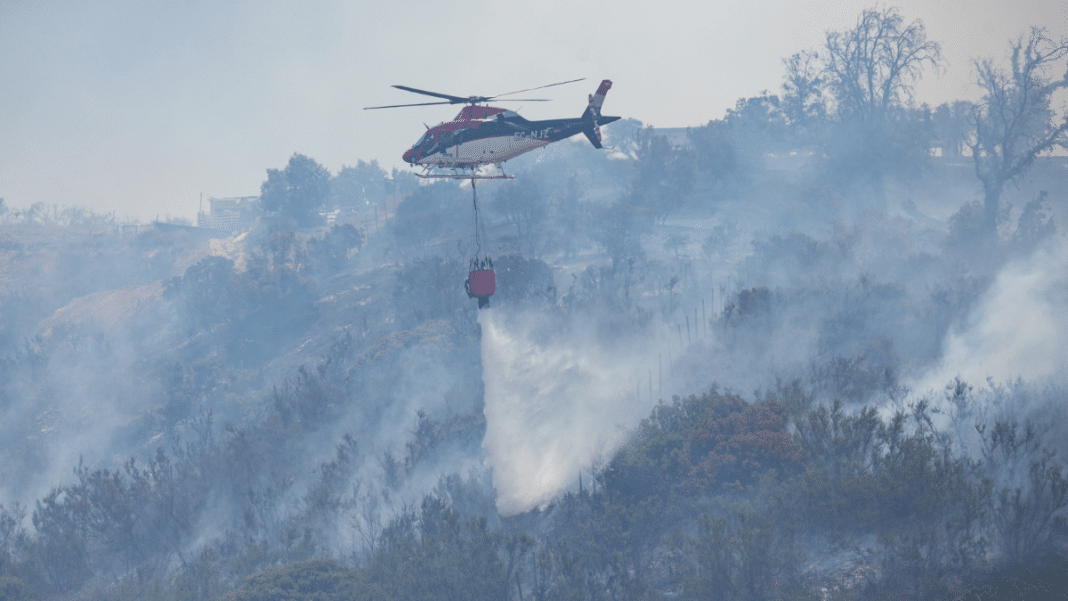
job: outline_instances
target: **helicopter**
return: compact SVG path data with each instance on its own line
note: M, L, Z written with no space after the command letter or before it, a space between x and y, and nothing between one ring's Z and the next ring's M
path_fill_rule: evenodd
M392 87L410 92L445 99L444 101L371 107L364 110L450 104L466 104L455 118L428 129L413 146L403 154L404 162L424 167L423 178L471 179L476 252L470 263L469 274L463 285L467 295L478 300L478 309L486 308L497 287L491 258L483 254L483 226L479 216L476 182L481 179L512 179L503 171L502 162L582 132L596 149L603 149L599 126L616 121L621 117L601 116L600 111L612 81L604 79L593 95L589 95L587 107L580 117L548 120L530 121L513 111L484 105L489 101L505 96L581 81L577 79L498 95L460 97L398 85ZM500 174L483 174L478 171L486 165L495 165ZM508 101L541 102L547 99L504 99ZM434 168L453 170L451 174L435 173Z
M583 133L596 149L603 148L599 126L621 119L615 116L602 116L600 112L605 96L612 85L611 80L604 79L593 95L589 95L587 106L581 117L531 121L510 110L488 106L484 103L506 96L577 82L583 78L490 96L461 97L397 85L393 87L410 92L445 99L445 101L369 107L364 110L451 104L466 104L455 118L428 129L412 147L403 154L403 160L411 165L425 167L424 178L489 179L512 179L503 172L502 162L569 137ZM478 169L493 164L501 172L497 175L478 175ZM505 99L500 101L542 102L548 99ZM435 173L434 168L454 170L452 174Z

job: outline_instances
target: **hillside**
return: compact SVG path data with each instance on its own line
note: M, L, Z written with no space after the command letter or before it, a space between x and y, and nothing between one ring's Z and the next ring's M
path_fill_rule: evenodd
M1066 208L1062 158L1045 157L1005 196L996 231L984 230L979 188L964 164L919 153L917 170L844 173L840 157L803 151L744 153L752 141L745 127L728 136L742 162L724 172L714 122L691 132L692 146L674 146L648 129L617 130L614 155L567 141L509 164L516 180L479 184L479 198L500 289L482 312L462 291L474 240L469 187L380 172L371 183L404 191L305 216L317 224L301 228L281 214L265 212L238 237L207 239L180 228L144 227L103 233L29 220L0 222L0 589L7 598L379 598L706 598L721 591L730 598L928 598L1018 578L1039 586L1063 569L1066 550L1065 410Z

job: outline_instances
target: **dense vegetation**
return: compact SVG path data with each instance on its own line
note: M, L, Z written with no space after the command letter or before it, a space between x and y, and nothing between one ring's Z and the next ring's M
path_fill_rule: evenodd
M682 144L628 119L605 128L613 155L565 142L517 164L518 179L483 191L499 287L491 308L517 340L523 323L537 323L528 346L567 344L569 330L581 329L603 347L623 349L605 362L638 375L636 398L567 398L592 422L614 422L625 404L660 395L634 422L618 424L620 445L580 458L585 466L549 501L502 514L486 441L495 434L486 389L486 326L461 288L471 247L468 191L448 182L419 186L411 175L362 162L334 174L299 153L282 169L268 169L258 219L247 234L223 242L191 227L129 227L82 211L0 210L0 599L535 599L812 599L1057 598L1068 575L1068 441L1064 375L978 381L949 374L932 390L911 390L960 347L953 336L982 330L988 318L1024 313L1058 333L1047 314L1068 308L1063 229L1063 163L1042 153L1064 142L1065 117L1034 98L1033 76L1068 53L1037 30L1015 42L1011 73L981 61L984 99L932 108L912 103L912 85L940 56L940 47L893 8L864 11L853 30L828 33L826 48L789 57L782 94L742 99L723 118L689 130ZM993 123L999 98L1028 97L1018 136ZM659 353L654 368L624 351L635 340ZM1018 169L1000 170L986 159L1013 149ZM989 347L950 367L1005 359ZM998 302L1005 287L1030 292ZM1046 101L1061 83L1044 79Z

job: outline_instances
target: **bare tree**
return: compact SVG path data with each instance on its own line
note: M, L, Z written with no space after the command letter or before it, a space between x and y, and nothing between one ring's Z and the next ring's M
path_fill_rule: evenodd
M941 68L940 44L928 40L923 22L918 19L906 24L898 8L864 9L853 29L827 33L824 48L820 55L822 84L827 92L824 96L831 122L821 139L824 151L831 159L831 171L846 185L869 189L877 206L885 207L885 177L891 174L907 175L920 170L929 157L930 129L927 111L914 109L914 87L926 67ZM787 64L792 86L813 78L812 72L807 72L802 56L793 65ZM810 101L820 100L808 92Z
M361 538L364 544L364 552L367 558L373 557L377 549L383 528L382 501L388 501L388 494L384 488L378 495L374 490L370 490L360 498L358 483L353 494L354 499L359 497L359 510L357 516L351 519L351 526Z
M937 68L941 65L940 47L938 43L927 40L925 28L922 21L918 19L907 25L896 6L883 9L874 8L863 11L854 29L842 32L827 32L825 47L824 72L835 100L839 115L858 116L866 120L881 120L892 106L910 103L913 97L913 83L920 78L925 64Z
M1068 71L1059 79L1051 79L1045 74L1068 56L1068 38L1055 43L1049 39L1045 28L1033 27L1026 41L1022 36L1010 44L1011 56L1011 72L1007 72L988 59L976 60L977 82L983 93L982 101L974 107L975 137L970 146L977 176L984 186L984 224L989 234L996 233L1000 197L1005 186L1023 174L1039 155L1068 143L1068 111L1054 111L1051 102L1054 92L1068 87Z
M786 67L783 86L782 111L793 127L803 129L803 135L810 134L812 129L827 119L826 100L824 96L825 88L824 76L818 62L819 54L813 51L802 51L783 61Z

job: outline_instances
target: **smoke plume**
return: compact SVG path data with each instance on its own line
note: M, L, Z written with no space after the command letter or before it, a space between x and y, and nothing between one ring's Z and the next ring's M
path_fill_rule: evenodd
M956 375L969 382L995 381L1002 382L1016 379L1033 380L1065 372L1068 368L1068 320L1064 317L1068 309L1068 249L1062 244L1053 244L1037 251L1030 257L1009 263L998 274L993 284L961 326L951 330L945 340L943 357L939 365L927 373L916 387L916 391L937 390Z

